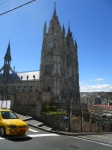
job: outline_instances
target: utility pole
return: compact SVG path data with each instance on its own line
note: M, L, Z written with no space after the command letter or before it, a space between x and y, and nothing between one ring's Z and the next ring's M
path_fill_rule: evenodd
M81 133L83 129L82 125L83 123L83 115L81 102L80 100L80 113L81 125Z
M71 131L71 127L72 117L72 93L70 92L68 92L68 109L69 121L69 131Z
M69 118L69 129L71 132L72 119L72 94L70 94L70 104L69 102L70 106L68 107L70 107Z

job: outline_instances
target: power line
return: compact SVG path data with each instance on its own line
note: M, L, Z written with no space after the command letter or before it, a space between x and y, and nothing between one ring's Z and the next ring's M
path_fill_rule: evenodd
M1 2L0 5L1 5L9 1L9 0L4 1L6 2Z
M7 11L0 14L0 16L10 12L15 10L26 5L35 1L37 0L32 0L19 6Z

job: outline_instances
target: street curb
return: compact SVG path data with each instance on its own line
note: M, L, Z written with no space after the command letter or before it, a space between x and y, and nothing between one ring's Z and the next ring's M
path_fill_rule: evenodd
M79 133L75 133L71 132L70 134L70 132L66 132L58 130L59 131L55 130L54 131L51 127L51 130L47 130L47 129L41 127L45 125L44 123L41 125L37 125L37 126L30 123L28 123L28 125L33 127L36 128L40 129L47 132L59 134L63 135L72 136L80 136L93 135L99 135L108 134L112 134L112 132L103 132L89 133L83 133L85 132ZM25 120L23 121L36 120L32 117L29 117L22 120ZM48 126L48 128L49 128L49 127Z
M40 129L47 132L59 134L63 135L72 136L79 136L92 135L96 135L98 134L92 133L70 133L62 131L58 131L54 130L50 129L52 130L47 130L41 127L33 125L29 123L28 125L33 127L36 128Z
M41 127L33 125L29 123L28 125L33 127L36 128L40 129L47 132L52 132L49 130L47 130Z

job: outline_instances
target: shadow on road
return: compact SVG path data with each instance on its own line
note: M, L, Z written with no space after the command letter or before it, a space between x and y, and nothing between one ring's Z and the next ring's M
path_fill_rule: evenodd
M21 141L22 142L27 141L32 139L33 138L26 135L19 135L17 136L6 136L5 139L16 142L20 142Z

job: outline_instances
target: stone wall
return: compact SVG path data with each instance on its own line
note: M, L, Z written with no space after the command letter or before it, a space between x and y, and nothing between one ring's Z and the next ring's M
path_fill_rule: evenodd
M63 124L63 120L65 115L64 114L58 115L51 115L41 114L40 119L42 121L46 124L50 126L52 126L52 128L59 129L60 128L60 124Z
M31 117L36 117L36 105L35 107L33 106L14 106L13 108L13 112L14 111L21 114L26 115L33 116Z
M60 115L41 115L41 119L40 120L46 124L50 126L54 129L58 129L62 131L65 131L66 127L64 123L64 116L66 115L62 114ZM90 121L86 122L81 122L81 118L79 116L79 118L71 120L70 123L71 121L70 126L70 131L75 132L96 132L96 125L95 123L91 124Z

